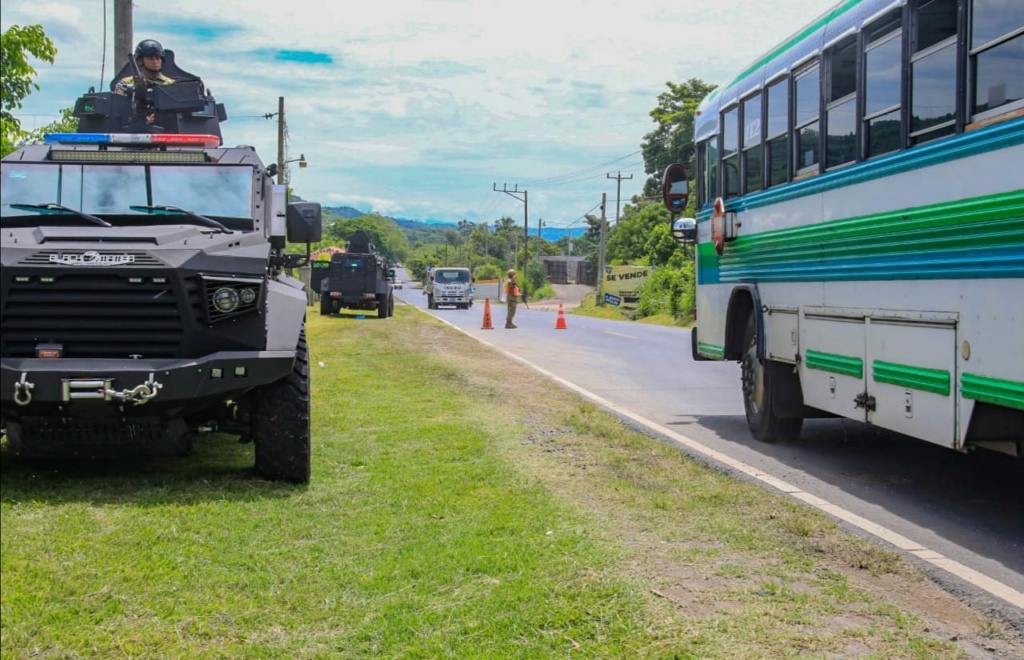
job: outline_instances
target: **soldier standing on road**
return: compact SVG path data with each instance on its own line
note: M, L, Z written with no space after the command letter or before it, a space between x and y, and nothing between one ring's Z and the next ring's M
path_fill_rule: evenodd
M508 280L505 286L506 300L507 298L506 307L507 313L505 329L514 329L518 327L512 323L515 315L518 300L521 294L516 277L516 271L510 268L507 273Z

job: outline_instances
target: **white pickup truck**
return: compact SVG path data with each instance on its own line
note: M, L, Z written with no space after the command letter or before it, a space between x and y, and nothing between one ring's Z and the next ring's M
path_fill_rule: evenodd
M443 305L451 305L457 308L468 309L473 305L473 280L469 268L455 267L439 267L434 269L427 275L427 279L424 285L423 292L427 297L429 309L436 309Z

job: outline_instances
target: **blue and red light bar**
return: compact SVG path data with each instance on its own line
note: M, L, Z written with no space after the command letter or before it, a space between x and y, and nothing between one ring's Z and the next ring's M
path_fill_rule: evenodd
M44 136L44 143L49 144L82 145L91 144L109 146L148 146L159 147L176 146L217 147L222 142L218 136L205 134L177 134L89 133L52 133Z

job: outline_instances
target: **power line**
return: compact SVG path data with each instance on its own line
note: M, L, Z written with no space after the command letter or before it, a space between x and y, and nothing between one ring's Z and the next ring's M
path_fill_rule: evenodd
M555 184L561 182L566 179L571 179L592 173L605 168L610 165L620 162L641 153L640 149L629 154L598 165L582 169L577 171L542 179L524 182L524 185L528 185L532 187L538 187Z

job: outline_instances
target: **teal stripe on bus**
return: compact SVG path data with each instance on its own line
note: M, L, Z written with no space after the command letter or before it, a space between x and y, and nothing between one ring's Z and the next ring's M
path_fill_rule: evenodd
M915 147L908 150L872 159L785 185L777 186L741 197L726 200L725 207L727 211L743 212L845 187L862 184L915 170L986 153L1001 149L1024 144L1024 117ZM711 220L712 209L710 204L699 212L696 217L699 222Z
M740 237L727 245L724 254L718 257L711 243L699 245L699 283L766 281L826 281L847 280L1002 278L1024 277L1024 192L1018 191L797 227Z
M847 0L842 5L835 7L773 49L734 78L732 82L718 90L728 89L758 69L775 59L787 50L823 28L828 23L834 21L847 11L863 2L865 0Z

